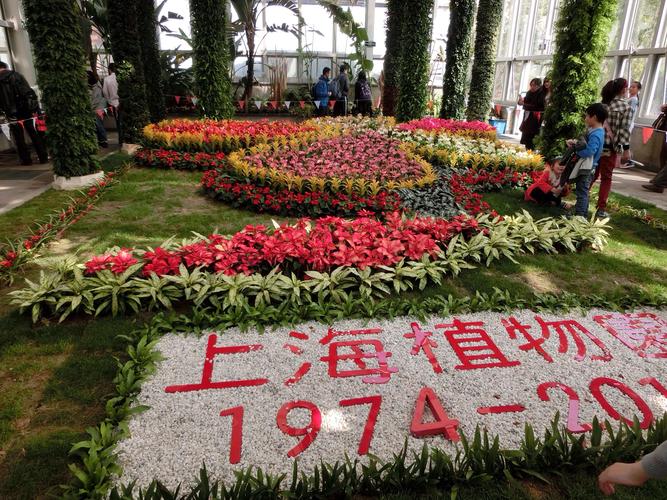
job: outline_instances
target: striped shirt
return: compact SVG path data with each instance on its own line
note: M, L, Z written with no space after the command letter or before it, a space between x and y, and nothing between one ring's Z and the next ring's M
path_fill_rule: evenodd
M606 126L605 147L606 150L613 150L617 152L622 152L625 146L629 146L631 134L631 126L633 119L633 112L631 107L627 101L620 97L615 97L607 107L609 115L607 121L607 123L613 135L613 140L609 133L609 129Z

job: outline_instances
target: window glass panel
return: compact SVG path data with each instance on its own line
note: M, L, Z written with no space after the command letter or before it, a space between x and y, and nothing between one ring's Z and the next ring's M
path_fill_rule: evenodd
M383 59L374 59L374 66L372 71L372 75L375 79L379 78L380 74L383 69L383 65L384 63Z
M378 57L383 58L386 52L386 31L387 11L387 7L376 7L375 14L374 39L376 45L373 49L373 54Z
M514 55L524 55L529 52L529 48L527 45L526 35L529 30L529 19L532 0L521 0L518 16L514 51Z
M633 57L630 62L630 71L627 77L626 77L630 82L636 80L641 82L644 77L644 75L648 58L646 57Z
M268 57L267 62L268 66L275 67L284 63L286 64L287 74L287 78L292 78L297 77L297 59L293 57ZM268 75L269 69L267 66L266 70Z
M510 55L511 35L512 23L514 11L515 0L509 0L504 2L503 15L501 25L501 30L498 45L498 56L502 57Z
M312 46L312 50L316 51L329 52L333 52L333 22L324 8L317 5L303 5L301 8L302 15L305 21L311 29L307 37L308 41ZM311 30L318 30L322 35L318 34Z
M620 43L622 34L623 22L626 6L629 0L622 0L618 2L617 12L609 37L609 50L616 50L620 48Z
M343 53L345 54L354 52L351 38L343 34L336 24L336 48L338 53ZM360 26L365 26L365 6L353 6L350 8L354 19ZM365 2L357 2L362 4Z
M533 34L532 45L531 44L533 54L545 54L548 47L548 43L547 39L550 28L547 24L548 16L549 12L550 0L538 0Z
M276 52L284 51L295 52L298 47L298 38L291 33L279 30L271 32L266 29L256 34L256 40L258 43L258 51L265 52L265 51ZM288 29L294 26L296 29L297 18L292 12L285 8L275 6L266 8L265 14L266 20L268 26L278 26L287 25Z
M522 76L523 72L524 64L523 62L513 62L512 65L512 71L511 86L508 98L511 100L517 100L520 93L528 89L523 89L522 80Z
M181 0L167 0L160 13L165 16L170 11L178 14L184 18L182 20L174 19L170 19L165 22L165 26L171 30L174 34L178 34L180 28L189 36L191 35L190 14L188 3ZM168 33L160 31L160 49L175 49L180 46L181 51L191 49L186 42L168 35Z
M633 48L647 48L652 47L655 32L661 17L657 14L661 7L661 0L638 0L635 23L634 24L632 34L632 44Z
M450 15L450 11L448 7L444 8L440 7L435 10L435 16L433 26L432 41L438 44L446 44L448 29L449 29Z
M665 77L666 79L665 67L666 57L661 57L658 62L657 70L655 76L652 87L650 91L650 102L647 111L648 117L655 118L660 112L661 105L666 102L665 89Z
M508 63L497 63L496 68L494 80L493 97L494 100L500 100L504 99L504 88L506 80Z
M329 67L333 72L334 65L331 58L317 58L314 62L312 75L314 80L317 81L321 75L324 68Z
M616 69L615 63L613 57L606 57L602 60L602 64L600 66L600 80L598 80L598 86L601 90L608 81L614 79L614 72ZM600 97L599 95L595 97Z

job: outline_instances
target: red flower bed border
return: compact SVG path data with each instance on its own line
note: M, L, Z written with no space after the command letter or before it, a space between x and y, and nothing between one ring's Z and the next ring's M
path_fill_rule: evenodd
M398 210L400 206L400 197L395 193L383 191L376 195L360 196L347 194L342 192L330 193L317 191L301 192L256 185L230 176L220 169L205 171L201 183L204 192L215 199L223 201L236 208L247 208L257 212L261 212L292 216L320 216L324 215L355 216L360 210L366 210L372 213L381 213Z
M172 168L182 170L205 170L223 166L226 156L223 152L213 153L198 152L194 153L171 150L160 148L156 149L144 148L136 152L133 158L135 165L142 167L164 169L168 169Z
M49 217L48 222L36 222L30 235L22 237L12 241L0 248L0 283L11 283L16 272L35 257L36 250L52 239L58 239L66 229L78 221L92 209L103 193L117 182L115 172L107 172L103 179L74 199L65 207Z
M361 212L358 218L347 220L336 217L325 217L315 220L301 219L293 226L284 225L272 232L264 226L248 226L228 239L218 234L211 235L207 239L172 250L160 248L135 255L131 249L122 249L116 253L95 256L85 264L87 274L91 275L104 270L119 274L135 264L140 264L141 275L180 275L179 266L183 265L190 270L200 267L209 272L224 273L228 275L259 273L266 273L277 266L284 273L294 272L300 277L306 277L305 271L328 271L341 266L352 266L362 269L369 267L392 266L403 260L419 260L425 255L433 256L446 248L449 241L456 235L464 233L467 237L481 230L476 219L466 216L458 216L450 220L430 218L403 219L398 212L388 213L384 222L370 217L369 213Z

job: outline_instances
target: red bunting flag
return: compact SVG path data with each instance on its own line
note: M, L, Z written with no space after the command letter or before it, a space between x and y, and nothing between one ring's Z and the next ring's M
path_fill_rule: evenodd
M329 108L332 109L334 108L336 101L334 100L330 100L328 104Z
M239 100L238 103L240 109L243 110L245 109L245 101L243 100Z
M304 109L305 107L305 101L299 101L300 108Z
M644 127L642 130L642 134L643 144L647 144L654 132L654 129L650 127Z
M274 101L269 101L269 104L272 109L276 110L278 106L278 101L272 100Z
M500 104L496 104L494 107L494 109L496 113L497 116L500 116L501 114L502 106Z
M432 110L434 104L432 100L429 100L427 103L427 109Z
M177 106L178 105L181 99L181 96L177 96L179 95L175 96L174 95L174 99Z
M543 113L539 112L535 112L536 117L538 121L538 123L541 119L541 114Z

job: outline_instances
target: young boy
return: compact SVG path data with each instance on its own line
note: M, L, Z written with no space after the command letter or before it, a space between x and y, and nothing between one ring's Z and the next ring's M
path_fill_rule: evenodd
M575 147L577 150L577 156L584 159L588 158L592 158L591 169L580 169L576 181L576 194L575 215L588 218L589 192L592 174L597 168L602 152L604 143L605 133L603 126L608 116L608 113L605 105L601 103L596 103L591 105L586 110L585 123L588 129L585 142L572 139L567 141L568 147Z

